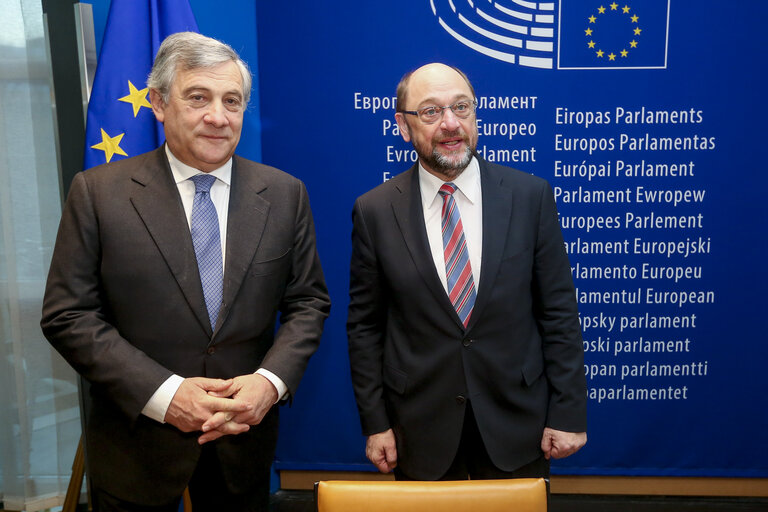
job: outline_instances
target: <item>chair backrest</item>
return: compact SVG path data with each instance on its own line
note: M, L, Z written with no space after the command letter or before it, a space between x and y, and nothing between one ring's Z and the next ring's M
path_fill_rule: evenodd
M418 481L321 481L314 484L317 512L504 512L547 512L546 482L542 477L502 480L477 480L426 482Z

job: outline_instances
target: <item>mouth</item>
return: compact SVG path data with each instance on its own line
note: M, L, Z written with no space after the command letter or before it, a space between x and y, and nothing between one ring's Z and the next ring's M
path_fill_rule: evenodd
M463 145L465 141L462 137L452 137L454 138L449 138L438 141L438 145L449 150L453 150L458 149Z

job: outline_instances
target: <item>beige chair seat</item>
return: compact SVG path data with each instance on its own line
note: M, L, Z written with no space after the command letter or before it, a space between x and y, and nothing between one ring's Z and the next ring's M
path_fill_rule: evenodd
M433 482L411 481L322 481L315 484L317 512L547 512L546 483L544 479L524 478L525 479L447 481Z

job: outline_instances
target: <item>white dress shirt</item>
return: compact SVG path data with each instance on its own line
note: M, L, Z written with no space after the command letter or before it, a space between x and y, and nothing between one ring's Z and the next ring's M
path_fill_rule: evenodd
M457 186L457 190L453 195L460 213L466 241L476 291L479 283L482 257L482 196L479 163L474 156L466 168L452 183ZM419 162L419 180L424 218L430 248L433 258L435 267L445 290L448 293L441 225L443 198L438 193L439 189L446 182L426 171Z
M210 197L218 215L222 255L226 255L226 239L228 215L228 208L231 183L232 159L230 158L223 166L208 173L217 178L210 190ZM192 208L195 192L195 183L188 179L202 172L181 162L174 156L166 144L165 149L175 183L176 183L190 229ZM152 396L142 410L142 414L163 423L168 407L184 378L174 374L165 381ZM277 390L278 400L282 398L287 391L287 387L281 379L266 369L260 368L256 372L269 380ZM222 261L224 266L227 260L223 256Z

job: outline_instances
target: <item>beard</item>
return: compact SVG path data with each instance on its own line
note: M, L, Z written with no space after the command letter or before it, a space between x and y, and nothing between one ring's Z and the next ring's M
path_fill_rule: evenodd
M441 153L435 148L432 153L432 160L431 165L432 169L452 179L457 178L469 164L473 155L472 150L468 145L461 154L449 157Z
M419 144L414 140L413 145L423 165L437 173L441 174L451 180L459 176L469 164L474 154L475 149L470 142L468 135L460 131L446 133L442 133L437 136L431 141L431 147ZM465 146L464 151L452 153L447 155L442 153L438 150L438 146L440 138L456 137L454 136L461 136Z

